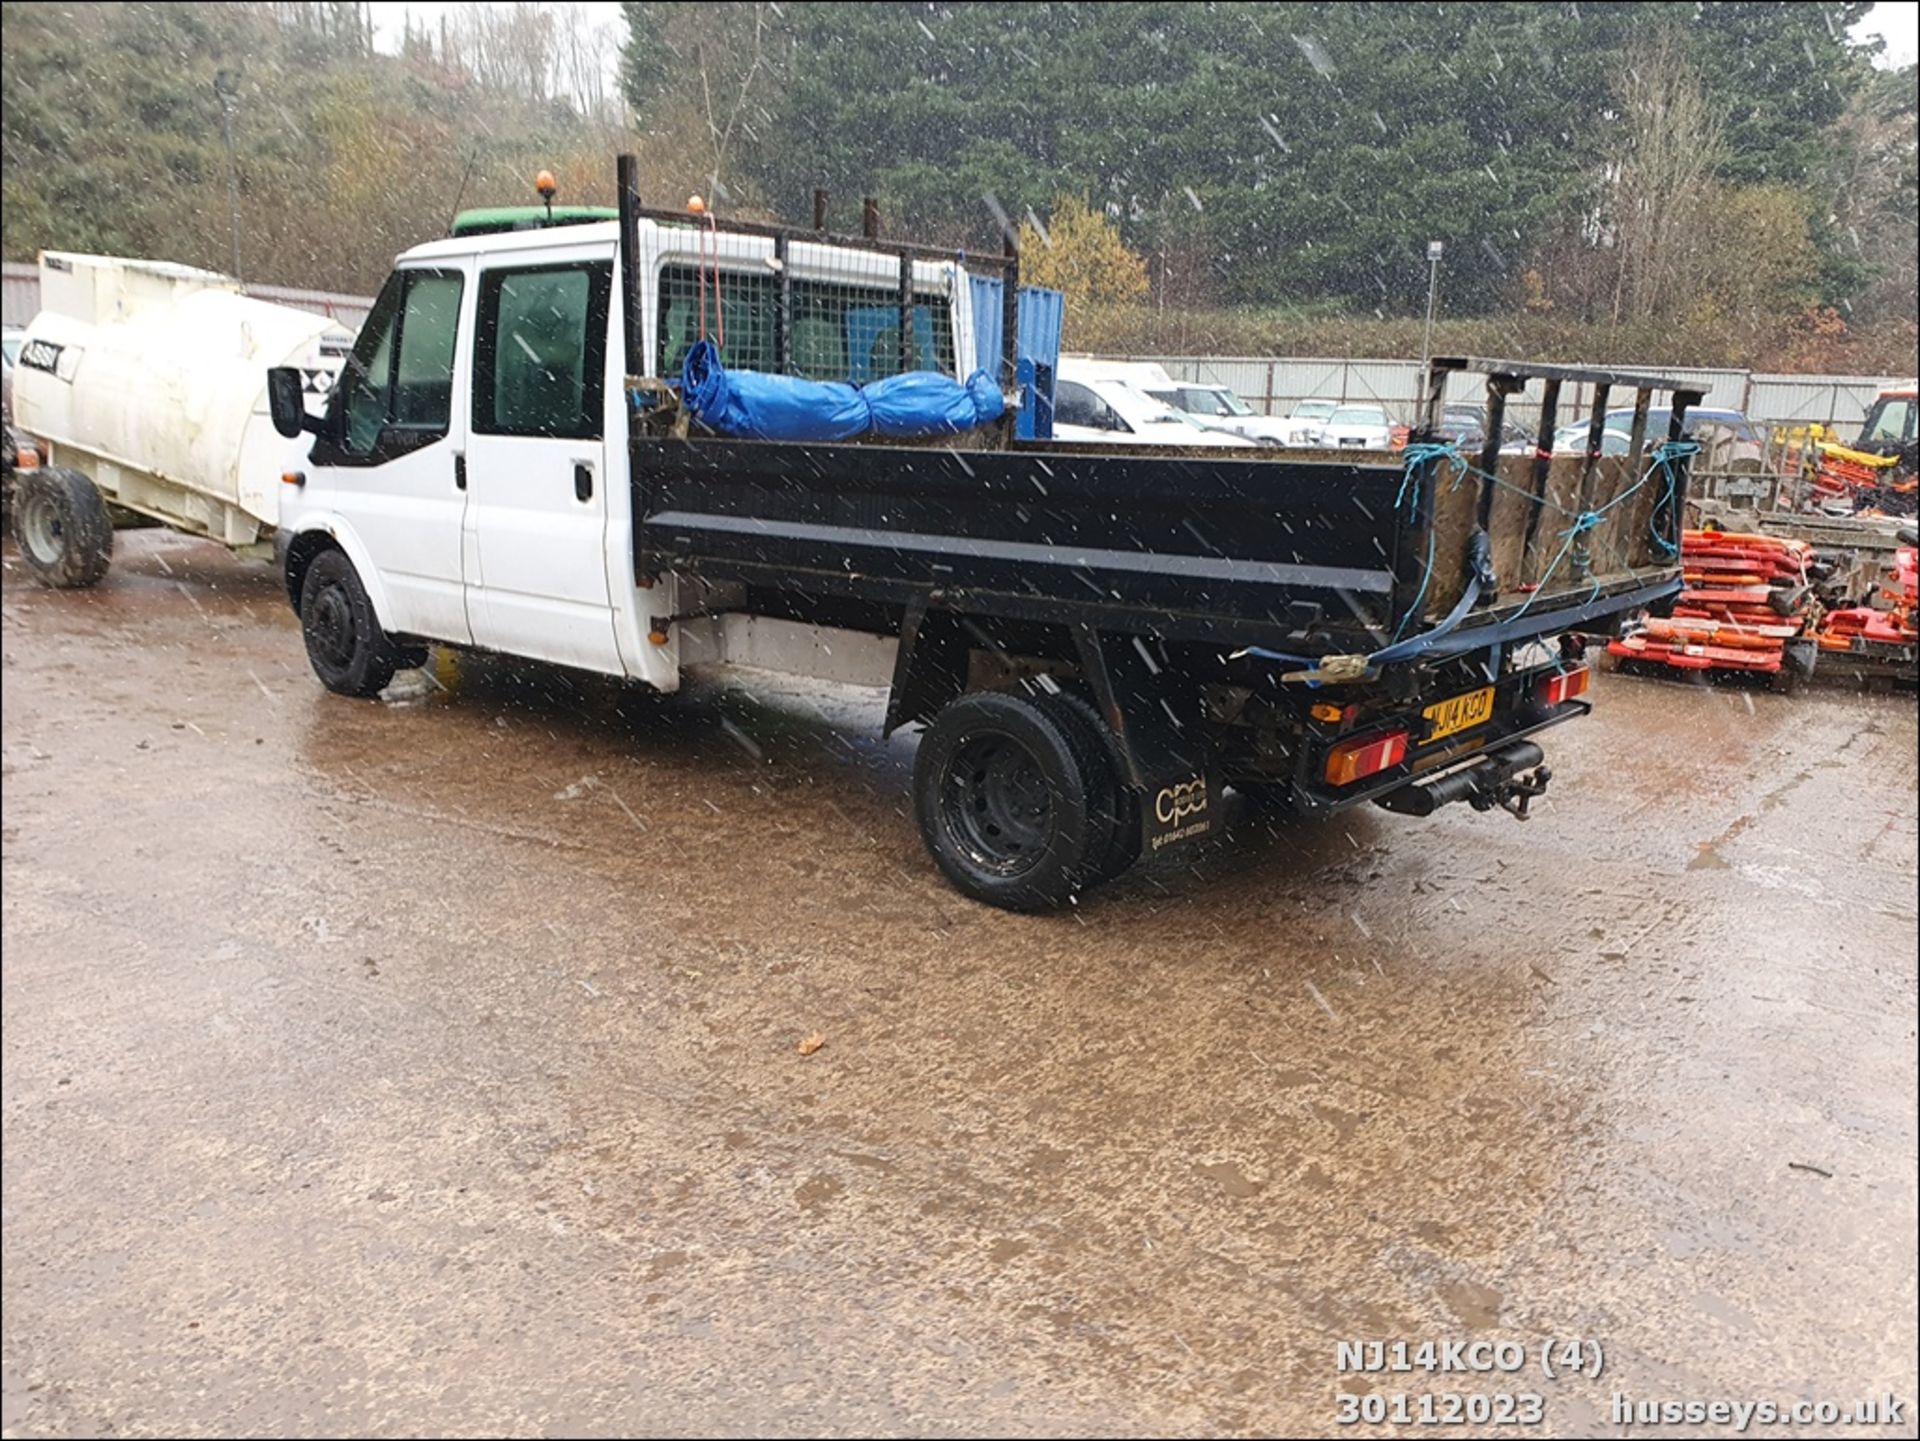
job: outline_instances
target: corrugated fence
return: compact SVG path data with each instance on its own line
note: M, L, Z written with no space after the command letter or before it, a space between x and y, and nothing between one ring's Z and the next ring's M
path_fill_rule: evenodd
M1421 366L1415 361L1342 359L1107 355L1101 359L1156 361L1176 378L1229 386L1253 408L1267 414L1287 414L1298 400L1316 398L1384 404L1394 420L1409 421L1416 410ZM1696 381L1707 393L1706 406L1739 410L1771 425L1823 424L1837 426L1845 434L1858 426L1873 400L1892 377L1760 374L1742 370L1667 367L1652 363L1615 368L1646 371ZM319 291L249 285L246 294L328 315L356 332L370 307L371 298ZM7 262L3 274L4 323L23 327L38 309L39 276L33 264ZM1478 378L1462 375L1451 379L1447 399L1477 403L1484 397ZM1592 398L1587 386L1568 386L1562 392L1561 415L1577 417ZM1534 388L1509 402L1515 417L1530 425L1538 419L1538 391Z
M1100 355L1101 360L1152 360L1176 378L1230 387L1250 406L1261 413L1284 415L1300 400L1314 398L1383 404L1396 421L1410 421L1417 407L1421 368L1417 361L1288 358ZM1706 392L1705 406L1739 411L1771 425L1825 424L1838 426L1844 433L1858 426L1878 392L1890 383L1891 377L1760 374L1744 370L1673 367L1651 363L1613 367L1694 381ZM1483 381L1475 375L1455 375L1449 381L1447 400L1479 404L1484 398ZM1580 415L1592 400L1592 388L1582 385L1563 386L1560 403L1561 423ZM1508 402L1511 410L1524 424L1538 421L1539 385ZM1609 405L1631 406L1631 394L1610 397Z

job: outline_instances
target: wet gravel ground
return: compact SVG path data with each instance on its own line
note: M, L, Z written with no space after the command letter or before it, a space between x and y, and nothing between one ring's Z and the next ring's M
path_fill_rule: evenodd
M1912 697L1763 691L1602 676L1596 715L1546 738L1557 786L1528 825L1457 808L1425 822L1373 812L1278 830L1232 801L1225 836L1189 862L1163 858L1059 917L1010 917L958 898L924 859L905 799L914 739L878 740L879 697L776 678L710 680L671 700L470 661L412 704L353 703L321 692L268 570L163 532L139 532L95 592L38 591L9 549L4 576L4 1425L7 1433L1319 1433L1348 1394L1540 1393L1543 1427L1445 1427L1454 1434L1617 1434L1611 1399L1842 1400L1915 1393L1916 718ZM1518 1340L1531 1349L1523 1375L1340 1374L1339 1341ZM1603 1374L1544 1379L1534 1357L1548 1337L1601 1342Z

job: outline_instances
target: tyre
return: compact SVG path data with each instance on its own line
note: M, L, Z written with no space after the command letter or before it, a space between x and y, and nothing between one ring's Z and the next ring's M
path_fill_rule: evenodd
M399 651L379 625L362 582L345 554L335 548L322 551L310 564L302 584L300 614L309 663L324 686L337 693L357 697L374 697L391 681L400 659Z
M1106 759L1065 712L1040 700L1006 692L976 692L958 697L939 712L921 740L914 773L915 809L924 841L935 863L954 886L969 897L1009 911L1040 911L1058 906L1097 881L1111 841L1111 776Z
M1125 872L1138 860L1143 842L1139 792L1123 783L1121 761L1116 753L1109 728L1092 700L1079 690L1065 689L1046 696L1040 703L1080 732L1084 743L1102 764L1105 784L1089 795L1097 811L1096 820L1108 829L1108 841L1096 866L1096 880L1107 881Z
M88 476L64 467L49 467L16 473L13 502L14 536L31 573L43 584L58 590L94 586L107 572L113 552L113 527L104 498Z

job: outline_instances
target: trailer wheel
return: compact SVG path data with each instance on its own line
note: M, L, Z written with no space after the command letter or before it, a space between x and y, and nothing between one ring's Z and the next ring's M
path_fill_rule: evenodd
M337 693L357 697L376 696L391 680L401 658L394 644L380 627L368 595L350 560L341 550L329 548L314 557L302 583L300 611L304 639L311 666L325 687Z
M46 467L16 474L14 487L13 520L14 536L31 573L44 585L61 590L95 585L106 573L113 553L113 526L104 498L88 476L65 467Z
M1105 759L1072 720L1036 700L1005 692L975 692L958 697L939 712L921 740L914 775L916 812L925 844L937 865L955 887L972 898L1010 911L1039 911L1057 906L1098 880L1110 838L1110 776Z
M1105 813L1095 817L1108 828L1109 838L1097 867L1096 878L1101 881L1111 880L1128 870L1138 859L1142 848L1140 793L1122 782L1121 761L1114 751L1107 724L1092 700L1076 689L1063 689L1046 697L1042 703L1076 727L1093 753L1104 761L1105 785L1089 793L1089 802Z

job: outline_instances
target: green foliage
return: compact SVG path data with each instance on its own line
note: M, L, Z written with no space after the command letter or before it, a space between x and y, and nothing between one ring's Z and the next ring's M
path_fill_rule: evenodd
M1145 252L1197 247L1212 256L1219 293L1247 301L1333 296L1387 314L1414 311L1424 301L1426 241L1445 241L1448 307L1479 313L1502 306L1536 251L1587 203L1615 140L1614 81L1635 40L1656 20L1676 26L1726 120L1728 183L1817 186L1833 123L1869 70L1844 37L1864 3L1561 4L1121 4L864 3L792 5L792 49L763 140L748 156L775 206L797 217L810 186L877 195L916 232L992 243L1000 213L1016 220L1057 193L1079 193L1118 211L1126 242Z
M620 8L629 34L621 55L621 85L627 103L638 116L647 117L668 87L674 72L674 58L668 35L674 5L667 3L652 3L648 0L624 0Z
M1714 172L1672 207L1686 227L1656 245L1672 292L1689 295L1688 351L1764 349L1763 329L1821 305L1847 325L1913 325L1916 272L1915 75L1880 72L1845 38L1866 0L1391 3L953 3L949 0L709 5L627 2L620 78L633 129L507 79L553 17L502 18L447 45L416 33L399 58L371 54L365 7L352 1L59 5L0 4L0 238L10 259L46 246L155 256L228 267L227 173L215 76L232 77L244 268L254 279L370 292L396 251L442 232L455 205L524 202L532 170L553 167L566 202L609 202L613 151L637 150L647 200L673 206L697 190L728 211L806 221L814 186L832 191L834 224L854 229L861 195L877 195L889 233L998 249L1004 228L1046 218L1056 196L1082 196L1147 266L1156 304L1113 321L1137 329L1177 315L1182 338L1239 335L1216 303L1269 317L1257 333L1288 341L1274 315L1357 333L1422 311L1428 240L1443 240L1442 319L1527 317L1541 342L1602 317L1617 351L1645 321L1612 300L1620 163L1639 131L1621 108L1622 81L1652 33L1674 34L1722 139Z
M361 5L326 0L306 5L155 3L68 6L5 3L0 70L0 183L5 256L30 261L42 247L174 259L224 271L232 268L227 159L216 80L225 71L232 94L243 275L253 280L366 294L377 288L397 251L443 234L456 204L531 200L530 177L541 165L556 169L567 200L611 199L611 153L630 142L578 116L569 105L486 89L422 44L404 58L371 54Z

